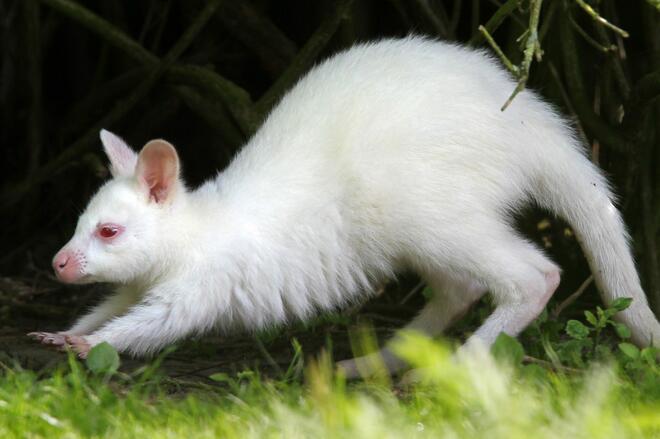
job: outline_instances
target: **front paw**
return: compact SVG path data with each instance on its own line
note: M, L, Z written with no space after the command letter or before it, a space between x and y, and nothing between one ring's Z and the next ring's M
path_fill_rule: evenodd
M61 348L66 344L66 338L67 334L60 332L56 333L42 332L32 332L27 334L30 337L35 340L40 342L45 345L50 346Z
M86 338L82 336L70 335L66 335L65 340L66 346L76 353L79 358L83 359L87 358L87 356L92 346L90 342Z

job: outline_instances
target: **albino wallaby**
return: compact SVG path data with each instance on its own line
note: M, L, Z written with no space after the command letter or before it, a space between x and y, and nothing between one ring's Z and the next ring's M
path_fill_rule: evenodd
M164 140L149 141L138 154L108 130L100 133L113 177L93 198L79 220L73 237L56 255L52 264L59 279L68 283L110 282L118 285L117 292L63 333L32 333L45 344L70 346L83 358L92 346L105 341L120 351L139 356L152 353L180 339L214 329L240 328L254 330L342 306L372 293L374 285L405 268L416 270L436 293L409 327L437 335L488 290L497 307L467 342L491 344L501 331L515 336L537 317L559 284L560 268L512 228L511 214L527 203L535 203L567 219L579 238L606 303L623 296L634 298L632 305L618 316L631 328L635 343L646 345L660 341L660 326L647 304L628 245L626 232L603 174L588 160L568 123L529 89L520 93L505 112L499 110L516 84L486 52L413 37L359 45L318 64L287 94L225 171L195 190L188 190L180 178L180 163L175 148ZM393 372L403 364L384 349L385 363ZM341 363L349 376L357 374L355 359Z

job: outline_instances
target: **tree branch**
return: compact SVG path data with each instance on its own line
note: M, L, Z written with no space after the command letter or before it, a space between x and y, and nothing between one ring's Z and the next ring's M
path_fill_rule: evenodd
M244 136L248 136L254 132L259 127L259 118L253 108L252 102L247 92L230 81L210 70L196 65L173 65L168 70L166 74L166 78L173 83L179 83L195 87L203 90L209 93L223 103L241 129Z
M340 0L337 4L333 13L326 18L300 51L287 69L263 96L259 100L256 105L257 113L263 116L269 111L281 97L300 77L304 73L310 68L320 53L325 47L330 39L335 33L341 22L345 19L354 0Z
M251 1L223 1L216 15L222 26L256 55L265 69L272 77L276 78L287 68L297 51L296 45L267 17L258 11Z
M660 70L646 74L638 81L632 90L630 100L626 105L626 107L635 108L640 107L645 108L649 105L656 99L660 98Z
M0 193L1 207L5 209L17 203L26 193L39 184L47 180L68 167L75 158L98 139L98 133L100 129L114 124L126 114L139 102L145 97L162 75L169 64L174 62L182 54L210 17L217 4L218 0L211 0L172 48L166 55L163 62L156 62L156 67L149 75L128 98L117 103L108 114L88 130L83 136L53 159L36 171L32 177L28 176L19 183L5 185ZM64 4L69 7L71 3L67 0L44 0L42 1ZM85 10L81 13L85 20L90 21L89 14ZM94 17L91 21L97 20Z
M222 101L245 133L250 134L256 128L258 119L252 112L252 103L248 93L243 89L213 71L196 66L169 65L179 57L214 13L219 4L219 0L210 0L205 7L163 61L169 78L177 78L190 85L202 87ZM114 47L125 53L133 59L143 65L155 68L161 64L161 60L113 25L82 6L70 0L40 0L98 35Z
M25 41L26 45L25 50L31 55L26 58L27 62L27 78L29 82L29 101L30 109L27 120L26 135L28 146L30 150L30 158L27 171L28 176L33 174L38 168L42 147L42 77L41 64L42 58L40 38L41 34L39 17L40 7L36 0L26 0L22 4L25 22Z
M215 130L222 140L233 150L239 147L246 139L234 123L224 107L221 103L208 99L196 89L181 85L173 86L174 93L179 96L189 109L196 113L199 118L204 121Z
M565 19L559 20L559 31L564 72L568 89L572 97L573 104L585 129L588 133L616 151L623 153L629 153L629 143L627 139L598 116L592 108L583 83L581 65L570 20ZM570 8L565 8L565 14L571 14Z
M69 0L40 0L45 4L58 11L69 18L100 36L111 45L119 49L139 63L148 65L158 63L158 58L109 22L98 16L88 9L79 4Z

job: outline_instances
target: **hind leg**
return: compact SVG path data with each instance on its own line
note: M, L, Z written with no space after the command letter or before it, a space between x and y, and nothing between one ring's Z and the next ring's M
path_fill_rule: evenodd
M433 295L417 317L408 324L404 329L418 331L433 336L440 334L463 317L473 304L481 298L486 290L481 284L475 281L455 281L435 276L428 278L427 283L433 291Z
M493 227L488 235L476 239L472 237L463 248L466 252L462 253L463 257L455 257L452 269L472 276L484 284L493 297L497 307L459 351L459 356L475 348L489 347L502 332L515 337L532 322L542 311L559 284L560 276L560 269L532 244L519 237L514 232L502 233L498 239ZM418 371L413 371L402 378L406 384L419 379ZM469 243L478 243L479 247L469 247Z
M485 284L495 300L496 309L467 341L467 347L477 344L490 346L501 332L515 336L528 326L542 311L559 284L560 278L560 269L532 244L512 233L497 241L490 242L488 248L474 254L472 263L463 268Z
M464 315L469 309L485 292L484 287L473 281L461 282L451 281L442 276L436 275L427 276L427 283L432 289L434 294L417 317L408 324L405 329L420 331L430 336L439 335ZM337 366L342 369L346 377L350 379L365 375L373 374L380 364L384 366L387 372L392 374L406 368L406 363L394 354L387 346L377 352L361 357L338 362Z

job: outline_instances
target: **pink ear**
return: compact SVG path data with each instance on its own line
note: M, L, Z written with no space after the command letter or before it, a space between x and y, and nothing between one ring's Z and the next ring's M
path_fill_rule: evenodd
M179 176L179 159L175 148L169 143L163 140L152 140L145 145L139 154L136 171L136 175L140 183L149 193L149 198L157 203L162 203L171 199L173 195Z
M114 134L106 130L102 129L100 132L100 137L105 151L110 161L110 171L113 177L126 176L132 176L135 171L138 156L123 140Z

